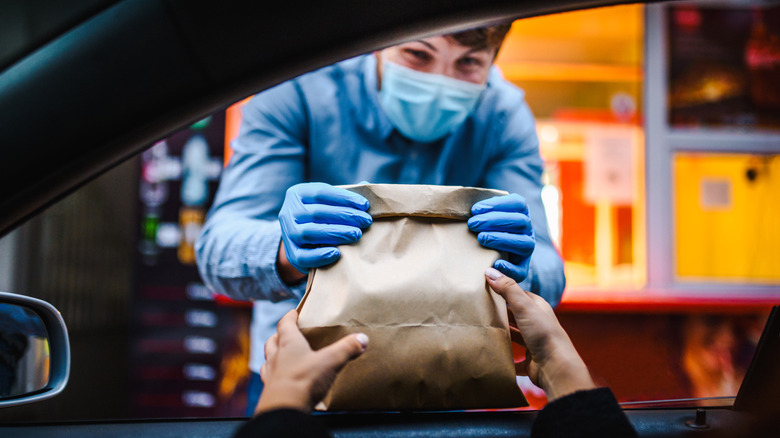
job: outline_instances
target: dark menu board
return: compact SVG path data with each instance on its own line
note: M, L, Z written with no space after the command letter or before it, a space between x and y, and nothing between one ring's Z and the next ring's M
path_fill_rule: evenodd
M138 195L139 202L138 235L135 262L135 290L131 339L131 388L130 411L134 417L193 417L242 416L245 408L250 315L250 306L221 300L203 285L195 264L194 244L214 195L222 168L225 132L225 114L221 111L155 144L141 155Z
M780 130L780 6L758 5L750 7L716 7L689 5L672 5L668 8L669 92L669 122L672 127L727 127L769 130Z

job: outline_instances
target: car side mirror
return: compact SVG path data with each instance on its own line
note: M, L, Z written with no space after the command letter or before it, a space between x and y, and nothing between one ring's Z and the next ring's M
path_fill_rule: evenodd
M50 303L34 298L0 291L0 408L12 406L44 400L60 393L65 387L69 377L70 367L70 348L66 326L60 314Z

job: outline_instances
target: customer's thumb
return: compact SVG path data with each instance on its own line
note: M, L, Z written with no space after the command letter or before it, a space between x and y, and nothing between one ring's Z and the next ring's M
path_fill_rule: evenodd
M511 287L517 283L512 278L505 275L493 267L490 267L485 270L485 275L489 284L494 291L506 299Z
M515 313L522 310L531 303L530 299L518 284L510 277L491 267L486 269L485 274L488 283L493 290L504 298L508 304L511 310Z
M325 365L337 371L347 364L349 361L358 357L366 350L368 343L368 336L363 333L359 333L346 336L334 343L322 349L318 352L322 359Z

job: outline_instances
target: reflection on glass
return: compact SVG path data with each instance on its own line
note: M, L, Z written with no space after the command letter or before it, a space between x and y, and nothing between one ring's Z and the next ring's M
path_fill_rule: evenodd
M43 323L37 314L26 307L12 304L0 303L0 398L8 398L28 394L44 388L48 381L49 375L49 346L47 333Z
M688 381L691 394L697 398L704 398L728 396L735 396L744 377L755 349L763 327L763 318L747 316L701 315L690 315L683 321L682 342L682 369Z
M780 129L780 36L780 6L757 6L743 8L678 5L669 8L669 77L671 86L669 97L671 125L677 127L699 127L706 126L758 128L775 130Z

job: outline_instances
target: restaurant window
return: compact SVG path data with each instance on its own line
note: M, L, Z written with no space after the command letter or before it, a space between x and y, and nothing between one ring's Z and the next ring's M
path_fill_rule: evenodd
M644 36L643 5L630 5L567 13L516 21L496 61L506 78L525 90L527 102L536 116L541 153L546 165L542 195L552 237L564 259L567 278L566 301L595 290L641 288L645 283L644 184L644 161L642 115L642 69Z

